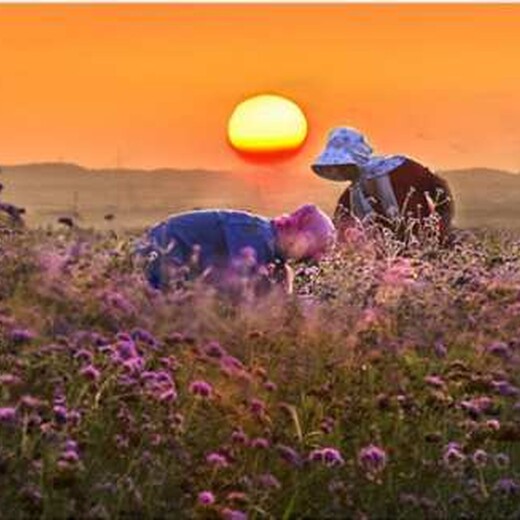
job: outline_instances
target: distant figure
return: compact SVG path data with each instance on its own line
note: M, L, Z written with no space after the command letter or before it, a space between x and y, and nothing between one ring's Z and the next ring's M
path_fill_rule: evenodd
M107 214L104 215L104 220L109 221L111 221L115 219L115 215L111 213Z
M225 277L226 273L247 270L254 274L271 271L275 284L281 284L288 293L292 291L292 272L286 264L286 260L319 260L335 241L335 229L331 219L314 205L308 204L287 215L282 215L271 219L245 211L225 210L203 210L176 214L151 228L136 252L149 258L146 274L148 280L153 287L160 288L167 286L167 271L169 267L192 266L194 274L207 276L218 284Z
M0 202L0 212L7 217L9 224L18 227L24 227L25 223L22 217L26 212L25 208L18 207L12 204L8 203Z
M57 219L58 223L59 223L69 228L73 228L75 225L75 224L74 220L70 217L60 217Z
M357 130L350 128L336 128L330 132L325 149L310 168L318 175L332 181L351 181L351 185L345 190L338 202L334 215L334 219L340 238L344 237L344 231L358 220L370 219L395 228L398 217L415 219L420 226L425 218L435 213L439 216L439 234L442 242L449 237L454 213L454 204L452 195L446 181L419 163L405 156L400 155L388 156L376 156L363 135Z

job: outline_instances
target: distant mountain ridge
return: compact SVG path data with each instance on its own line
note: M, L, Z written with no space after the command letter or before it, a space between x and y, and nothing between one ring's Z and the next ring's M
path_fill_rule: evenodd
M105 226L104 215L109 213L117 215L114 222L123 227L142 227L171 213L197 208L222 207L245 209L270 215L290 210L302 203L314 202L332 214L338 198L345 186L341 183L328 182L310 174L288 174L275 178L269 174L252 174L242 175L235 172L201 169L156 168L152 169L108 168L90 169L74 163L46 162L16 165L1 165L0 181L6 186L2 198L26 208L28 221L32 225L54 224L58 215L81 215L85 226ZM520 177L517 173L483 167L452 170L438 170L439 174L448 181L456 200L456 224L463 227L483 226L520 228Z
M119 168L115 167L95 168L91 168L85 167L76 163L60 162L36 162L32 163L9 165L0 165L0 168L14 172L23 170L32 169L36 174L36 171L65 171L81 173L92 173L96 174L105 173L130 174L135 173L147 173L151 174L158 173L185 174L201 174L230 173L226 171L212 170L201 168L182 169L178 168L164 167L148 169L142 168Z

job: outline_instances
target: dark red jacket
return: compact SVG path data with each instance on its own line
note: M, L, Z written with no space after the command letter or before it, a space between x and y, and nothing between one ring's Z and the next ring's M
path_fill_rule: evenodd
M418 219L420 221L431 214L431 205L426 196L435 202L435 210L440 217L440 229L442 237L446 237L450 230L454 214L454 203L452 194L446 181L425 167L410 159L408 159L390 173L390 178L401 214ZM350 200L350 185L340 197L334 215L334 222L339 232L339 237L343 236L341 230L353 225L355 221L351 215ZM384 216L383 207L377 199L372 205L378 215ZM385 222L384 218L380 221Z

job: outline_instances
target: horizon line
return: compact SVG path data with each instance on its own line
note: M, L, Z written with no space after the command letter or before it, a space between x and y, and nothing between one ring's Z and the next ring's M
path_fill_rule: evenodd
M41 161L34 161L22 163L6 164L0 164L0 174L3 169L33 166L50 166L54 165L75 167L83 170L87 172L114 171L121 171L146 172L151 173L169 170L180 172L202 172L227 174L240 173L239 171L226 169L222 170L203 167L188 167L184 168L172 166L162 166L147 168L146 167L120 166L89 167L76 162L43 160ZM520 171L509 170L488 166L479 166L451 167L448 166L439 168L431 169L431 171L436 172L476 170L490 170L502 173L506 173L515 175L520 174Z

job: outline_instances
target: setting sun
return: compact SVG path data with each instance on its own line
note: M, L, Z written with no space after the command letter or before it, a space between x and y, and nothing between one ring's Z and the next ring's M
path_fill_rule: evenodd
M264 94L252 97L247 99L236 106L229 120L228 127L228 137L232 146L239 152L256 154L268 153L289 152L297 150L303 143L307 135L307 120L301 108L294 102L281 96Z

